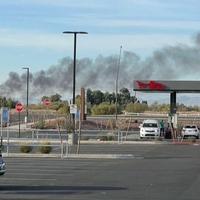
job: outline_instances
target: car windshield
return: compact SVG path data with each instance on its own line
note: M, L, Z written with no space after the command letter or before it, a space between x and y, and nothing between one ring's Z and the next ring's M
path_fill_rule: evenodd
M151 127L155 128L158 127L156 123L145 123L144 122L143 127Z
M190 129L195 129L197 127L193 125L188 125L184 127L187 129L187 128Z

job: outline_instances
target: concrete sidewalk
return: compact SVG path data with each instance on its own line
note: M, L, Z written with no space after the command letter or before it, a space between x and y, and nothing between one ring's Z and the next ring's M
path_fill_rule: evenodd
M2 153L3 157L9 157L22 158L20 157L29 158L31 157L36 158L63 158L61 159L67 158L89 159L121 159L134 158L136 157L132 154L70 154L66 155L56 154L42 154L34 153L36 154L30 153Z

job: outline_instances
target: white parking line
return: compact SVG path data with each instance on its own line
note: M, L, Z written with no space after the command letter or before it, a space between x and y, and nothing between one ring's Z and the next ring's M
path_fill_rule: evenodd
M16 181L14 182L19 181L55 181L58 179L51 179L47 178L43 179L39 178L13 178L5 177L1 177L1 181Z
M46 173L44 174L45 173L40 174L42 173L27 173L29 174L20 172L12 173L13 172L9 173L11 172L7 172L8 175L21 175L26 176L24 175L28 176L26 175L31 176L52 176L52 173ZM63 173L57 174L56 172L56 176L63 176ZM65 176L69 176L67 177L72 176L73 176L73 174L65 174Z

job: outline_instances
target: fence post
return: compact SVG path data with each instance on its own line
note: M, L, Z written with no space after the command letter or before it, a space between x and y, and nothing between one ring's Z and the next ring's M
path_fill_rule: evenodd
M66 158L68 156L69 152L69 144L70 143L66 142Z
M34 140L34 130L32 130L32 144Z
M38 129L36 132L36 137L38 141Z
M7 133L7 156L9 156L9 130Z
M61 142L61 158L63 158L63 142Z

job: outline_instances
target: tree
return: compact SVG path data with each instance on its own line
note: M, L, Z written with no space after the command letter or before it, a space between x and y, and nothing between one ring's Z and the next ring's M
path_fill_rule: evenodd
M49 99L49 97L48 96L42 96L41 101L42 103L45 99Z
M6 97L4 97L0 96L0 107L4 107L15 108L15 104L16 106L17 101L10 99L12 98L6 99Z
M108 92L104 93L104 100L105 102L109 102L109 104L116 102L115 101L115 95L113 92L112 94Z
M136 96L131 96L130 98L130 102L134 103L138 101L137 100Z
M104 95L100 90L97 90L93 91L93 98L94 102L93 103L97 105L103 102L103 99Z
M89 89L87 91L87 102L88 108L92 108L92 106L102 104L100 103L106 102L110 104L112 104L116 102L116 95L113 91L113 93L106 92L104 93L99 90L91 91L93 90ZM132 102L133 103L137 102L137 98L134 96L135 97L131 97L129 90L126 88L122 88L118 94L117 95L117 100L118 108L121 110L123 110L127 104Z
M64 114L68 115L70 113L70 109L69 104L67 101L62 101L60 104L58 111L60 114Z
M91 89L88 89L87 92L87 102L89 102L92 106L94 103L93 93Z
M6 97L1 97L0 102L1 100L1 107L6 107L7 105L7 101Z
M55 95L50 96L51 103L52 102L60 102L61 100L61 98L62 96L56 93Z
M128 89L127 88L124 88L120 89L120 94L119 95L118 102L122 105L127 105L125 104L130 103L130 93Z
M7 108L8 106L11 110L11 108L15 108L16 102L17 101L15 101L10 98L7 100Z

